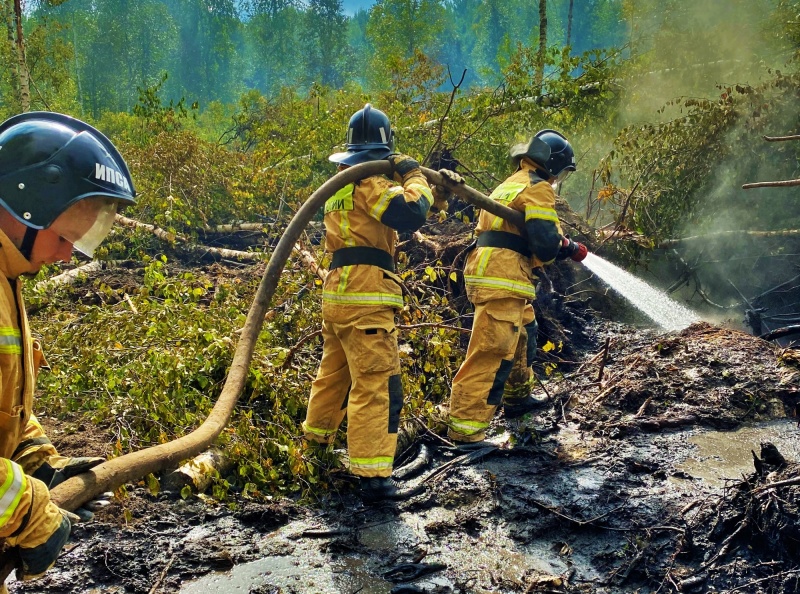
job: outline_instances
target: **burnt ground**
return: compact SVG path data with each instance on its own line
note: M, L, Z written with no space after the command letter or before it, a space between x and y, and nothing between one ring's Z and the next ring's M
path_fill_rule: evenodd
M800 373L795 351L784 351L745 333L699 324L672 335L600 321L593 329L601 344L609 343L602 382L597 382L605 348L587 353L573 372L545 383L554 403L540 415L509 423L498 414L490 438L499 446L465 454L451 450L440 436L418 434L410 451L412 460L430 453L431 461L409 484L424 482L427 491L407 502L375 507L363 507L345 479L318 505L300 505L290 501L215 503L204 498L176 499L150 496L142 486L130 486L127 497L99 511L94 521L80 526L55 568L39 581L11 585L11 592L634 592L795 592L800 586L798 507L800 476L787 451L785 463L755 440L759 473L752 459L720 486L682 470L680 462L693 454L690 437L706 430L726 430L762 423L769 435L794 437L794 419ZM89 427L68 427L52 436L65 453L96 451L106 438ZM194 578L234 569L212 580L191 585ZM780 480L790 484L767 488Z
M409 484L425 486L425 492L406 502L371 507L362 505L347 478L334 480L332 490L314 505L285 500L216 502L202 496L183 499L150 495L143 485L128 485L125 497L100 510L92 522L79 526L56 566L38 581L8 584L11 592L73 593L242 592L253 594L319 592L594 592L795 592L800 590L800 500L800 473L793 448L800 381L800 355L746 334L701 323L671 334L605 320L591 299L570 298L564 289L576 279L544 279L557 287L540 291L543 333L547 338L567 340L562 352L545 354L564 371L542 381L552 402L539 413L510 423L499 413L490 431L493 446L466 453L454 450L435 432L412 434L398 466L420 463L420 472L404 479ZM61 452L74 455L109 452L108 436L98 428L43 419Z

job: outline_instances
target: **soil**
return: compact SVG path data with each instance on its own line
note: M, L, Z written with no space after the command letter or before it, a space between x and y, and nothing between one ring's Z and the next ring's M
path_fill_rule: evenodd
M800 356L744 333L703 323L672 334L606 320L590 300L571 298L565 289L578 280L561 271L552 291L540 289L539 313L545 339L564 339L565 349L548 357L559 362L562 373L545 377L539 389L549 395L549 404L535 414L511 421L497 414L486 446L470 452L455 450L439 433L414 434L397 467L420 463L420 473L402 479L405 485L423 485L424 492L404 502L364 506L347 478L333 480L333 488L319 503L302 505L290 500L216 502L206 497L153 496L141 485L128 485L125 496L98 510L93 521L79 525L57 564L40 580L8 583L10 592L57 593L248 592L252 594L320 592L510 592L614 593L619 592L796 592L800 590L800 465L795 464L796 416L800 393ZM63 454L93 455L110 452L109 436L102 428L43 418L49 434ZM739 450L728 448L746 428L750 432ZM701 443L721 443L704 456Z

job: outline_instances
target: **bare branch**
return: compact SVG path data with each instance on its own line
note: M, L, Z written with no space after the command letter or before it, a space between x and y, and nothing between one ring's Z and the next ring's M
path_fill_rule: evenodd
M796 140L800 140L800 135L791 135L787 136L780 136L776 137L764 136L763 139L769 142L785 141Z
M742 185L742 189L750 189L766 187L789 187L800 186L800 179L795 179L791 180L775 181L750 183Z

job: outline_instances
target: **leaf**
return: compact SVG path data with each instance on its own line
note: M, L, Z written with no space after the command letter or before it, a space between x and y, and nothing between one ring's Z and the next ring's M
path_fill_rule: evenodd
M457 273L454 271L450 273L449 277L453 282L457 282Z
M555 349L555 344L548 340L542 348L543 352L549 352Z

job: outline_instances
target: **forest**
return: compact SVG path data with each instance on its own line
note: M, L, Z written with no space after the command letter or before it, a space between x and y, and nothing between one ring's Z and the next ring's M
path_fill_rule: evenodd
M65 455L101 455L111 460L185 437L203 423L224 391L258 291L287 227L310 196L337 172L328 155L344 149L348 118L368 102L388 115L400 150L431 170L452 169L486 196L511 173L508 148L544 128L562 131L575 149L578 170L557 190L563 228L597 254L649 282L697 313L701 323L666 335L580 265L552 265L536 290L541 336L535 369L553 410L509 428L510 441L496 451L460 458L447 449L439 417L468 344L472 312L464 294L463 251L473 239L477 208L458 198L414 234L401 234L396 260L407 303L398 316L403 394L399 455L425 459L429 497L388 510L353 511L353 481L347 478L345 433L323 454L313 454L301 437L310 388L320 359L321 295L327 266L320 209L295 245L264 311L233 412L214 442L213 461L204 478L176 484L172 466L113 486L113 496L73 538L70 549L40 581L9 583L11 592L224 592L191 580L262 559L300 559L299 582L282 579L282 561L262 567L261 582L238 578L247 592L794 592L800 587L798 511L797 465L752 473L761 438L745 448L748 466L721 488L702 486L660 450L686 459L692 431L732 430L797 415L800 365L793 338L800 322L800 207L800 0L382 0L348 11L340 0L1 0L7 34L0 46L0 120L29 111L52 111L83 119L107 135L127 161L138 195L91 260L75 252L70 263L48 265L24 286L33 333L45 346L49 369L39 377L34 411ZM388 523L396 528L391 546L370 543L364 534ZM480 563L470 567L470 546L481 548ZM790 327L778 340L768 333Z

